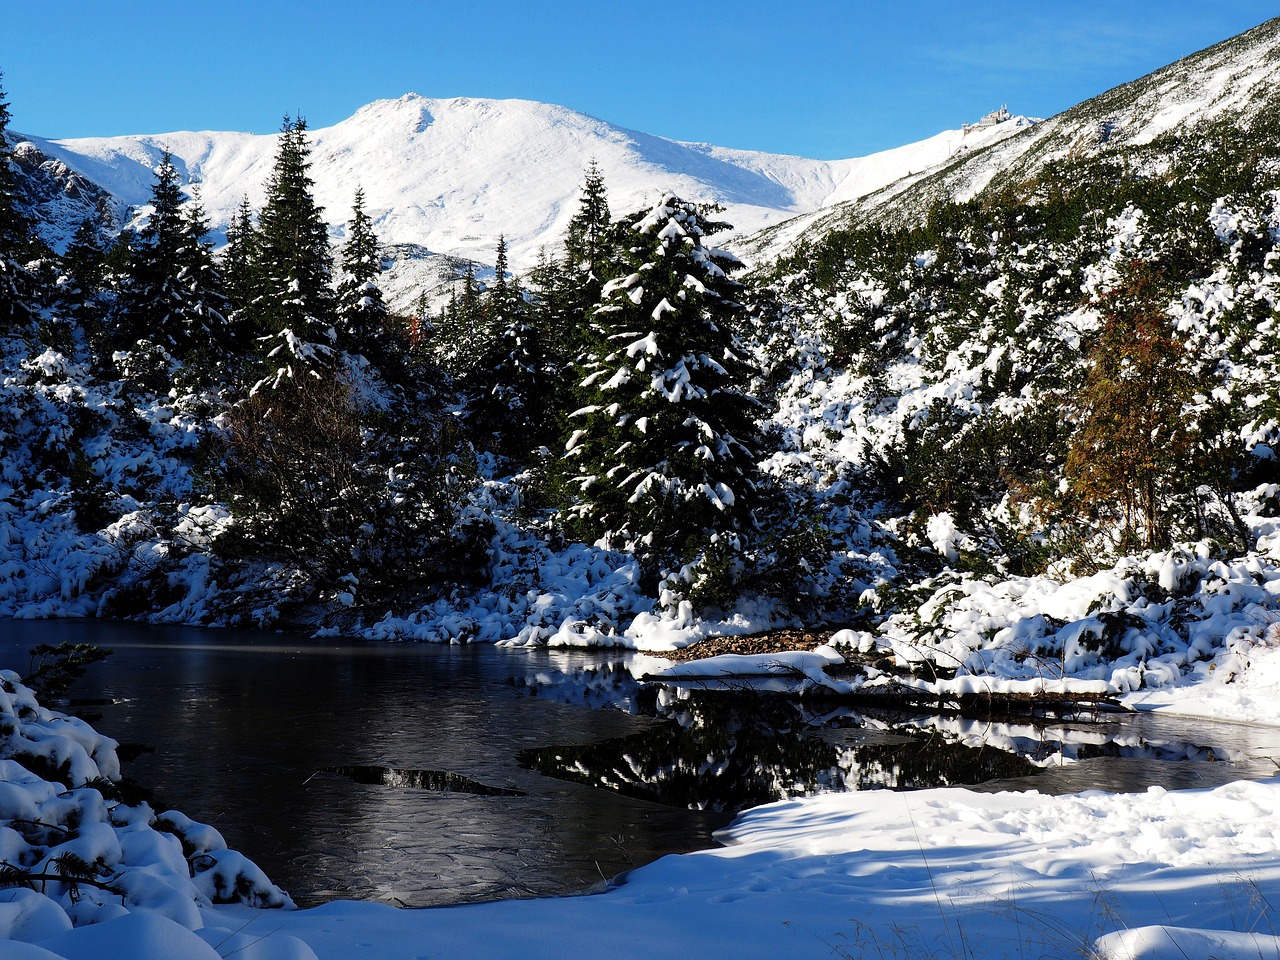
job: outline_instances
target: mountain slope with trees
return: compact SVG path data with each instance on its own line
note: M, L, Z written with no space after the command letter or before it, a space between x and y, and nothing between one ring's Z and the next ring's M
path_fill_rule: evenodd
M857 196L842 197L827 208L765 230L743 242L744 252L760 260L791 252L802 237L816 238L850 222L873 222L888 226L922 223L933 207L999 191L1033 192L1039 178L1065 163L1088 159L1103 163L1140 161L1144 151L1131 152L1159 140L1166 144L1195 143L1201 138L1201 129L1221 121L1251 127L1254 118L1267 118L1280 109L1280 58L1276 53L1280 19L1275 19L1136 80L1113 89L1050 118L1016 130L992 143L973 142L972 148L954 152L943 163L911 167L913 172Z

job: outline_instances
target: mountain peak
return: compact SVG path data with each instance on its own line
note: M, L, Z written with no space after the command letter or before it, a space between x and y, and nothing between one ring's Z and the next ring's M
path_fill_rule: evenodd
M748 231L820 204L834 180L829 163L743 151L716 152L625 129L560 106L531 101L465 97L435 99L411 91L398 98L372 101L335 125L309 130L316 198L336 233L342 233L356 188L360 187L384 243L410 243L472 259L489 259L500 234L507 236L511 261L520 270L533 265L541 248L557 243L574 211L586 165L594 158L604 173L612 207L620 212L646 205L660 191L674 191L690 199L723 204L740 230ZM199 186L200 198L216 231L226 227L243 197L260 209L274 158L277 136L210 132L49 141L33 138L41 152L100 184L115 197L121 210L146 204L159 154L168 149L181 173Z
M534 266L542 250L556 247L576 209L585 168L594 160L603 174L612 210L619 214L645 207L665 192L720 205L740 236L863 193L945 160L960 144L957 130L912 145L854 160L825 161L677 141L620 127L562 106L528 100L467 97L436 98L409 91L398 98L373 101L334 125L309 130L316 200L336 237L343 234L357 187L384 245L490 262L499 236L506 236L511 264L518 272ZM180 131L167 134L35 142L41 154L101 186L115 199L104 203L114 227L128 223L148 201L159 156L169 150L180 173L198 192L217 239L244 198L261 210L279 135ZM64 244L78 222L47 231L51 242ZM1002 134L983 130L983 142Z
M859 158L825 161L678 141L613 125L565 107L526 100L467 97L433 98L414 92L366 104L340 123L310 131L316 200L336 235L342 235L358 187L382 241L486 262L503 234L514 270L526 270L558 243L577 205L584 170L593 159L603 173L612 209L618 214L646 206L663 192L721 205L740 237L787 224L755 247L762 252L842 214L849 204L878 216L912 215L938 199L970 197L996 177L1028 176L1039 163L1083 149L1103 149L1107 142L1137 142L1216 114L1280 108L1280 24L1280 18L1035 125L1002 107L975 122L895 149ZM118 215L147 203L158 157L167 149L184 175L194 184L215 231L223 230L244 198L261 209L278 137L239 133L183 132L159 135L34 142L43 155L110 192Z

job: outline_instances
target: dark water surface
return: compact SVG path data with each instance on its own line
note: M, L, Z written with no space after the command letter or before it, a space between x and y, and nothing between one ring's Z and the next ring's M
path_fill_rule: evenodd
M732 693L679 691L636 683L619 654L315 640L276 634L142 626L92 621L0 621L0 666L27 672L27 650L38 643L89 642L115 651L77 683L68 702L49 705L85 715L102 733L148 749L124 765L125 774L155 792L153 804L213 825L305 906L342 896L419 906L582 891L660 856L714 845L711 834L739 809L785 796L835 790L982 784L982 789L1113 790L1199 786L1276 774L1280 729L1174 721L1153 717L1105 718L1101 723L990 723L924 716L891 715Z
M640 732L651 722L617 710L594 710L529 695L532 684L584 655L496 649L490 646L367 645L299 639L276 634L140 626L92 621L0 621L0 663L25 674L28 649L36 643L87 642L112 649L114 655L91 668L72 690L72 703L51 705L85 714L104 735L150 749L124 765L124 773L155 792L156 810L173 808L218 828L231 846L248 855L303 905L340 897L374 899L417 906L581 891L661 855L711 846L711 831L727 822L727 816L679 809L541 776L517 765L517 752L554 743L586 742ZM498 795L364 783L333 768L374 766L447 773L521 795Z

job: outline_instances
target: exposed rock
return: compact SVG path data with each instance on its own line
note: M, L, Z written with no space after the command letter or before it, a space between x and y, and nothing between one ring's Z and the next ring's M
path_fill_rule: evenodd
M99 185L71 169L67 164L46 154L32 141L20 141L13 145L13 162L16 174L19 208L35 221L37 233L43 241L58 252L63 251L82 222L87 219L95 224L104 238L109 238L119 231L125 211L124 205Z

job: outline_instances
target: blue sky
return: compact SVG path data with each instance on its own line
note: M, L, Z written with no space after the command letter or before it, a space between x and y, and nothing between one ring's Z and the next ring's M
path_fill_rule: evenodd
M1006 104L1015 113L1046 116L1280 14L1275 0L1131 0L859 2L855 0L739 0L721 3L615 0L540 2L445 0L202 0L61 0L56 4L6 0L0 16L0 65L16 131L47 137L97 136L193 129L274 131L284 113L302 113L314 129L337 122L372 100L404 95L524 98L561 104L617 124L673 138L828 159L859 155L924 138Z

